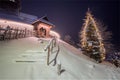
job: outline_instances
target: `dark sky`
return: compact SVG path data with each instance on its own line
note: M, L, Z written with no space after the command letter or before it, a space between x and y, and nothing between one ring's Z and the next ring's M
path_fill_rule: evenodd
M119 4L120 4L119 0L22 0L22 12L23 12L41 17L45 15L47 15L51 23L55 24L57 26L53 29L55 30L59 33L60 33L62 37L65 35L69 34L72 38L73 40L78 41L78 33L80 30L83 23L83 20L85 17L86 12L88 8L89 7L92 12L93 16L103 22L107 27L108 25L108 30L113 32L113 43L118 44L120 44L120 32L119 17L120 19L119 12L120 12L119 9L120 8Z

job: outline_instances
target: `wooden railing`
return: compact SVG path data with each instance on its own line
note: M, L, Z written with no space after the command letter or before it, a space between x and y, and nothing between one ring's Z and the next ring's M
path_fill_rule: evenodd
M56 63L56 59L58 55L59 50L59 46L57 46L57 40L58 39L54 38L50 40L48 44L45 48L44 50L47 51L47 65L48 65L54 61L54 66ZM50 61L50 56L53 51L53 49L56 47L58 47L58 50L54 59Z

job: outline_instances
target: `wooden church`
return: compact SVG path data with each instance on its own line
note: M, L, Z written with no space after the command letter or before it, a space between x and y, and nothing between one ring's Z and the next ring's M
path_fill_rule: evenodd
M50 37L50 33L49 35L51 28L55 27L55 25L53 25L53 24L49 22L48 18L45 16L41 18L32 23L33 26L34 24L34 30L35 32L34 33L36 37L45 37L43 38L47 37Z

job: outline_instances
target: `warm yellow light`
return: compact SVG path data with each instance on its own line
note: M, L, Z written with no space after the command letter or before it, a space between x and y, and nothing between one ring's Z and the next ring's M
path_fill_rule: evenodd
M23 29L27 28L29 30L33 30L33 25L28 24L20 22L12 21L13 20L0 19L0 25L3 27L9 26L8 25L12 27L16 27L17 29L17 27L21 29Z

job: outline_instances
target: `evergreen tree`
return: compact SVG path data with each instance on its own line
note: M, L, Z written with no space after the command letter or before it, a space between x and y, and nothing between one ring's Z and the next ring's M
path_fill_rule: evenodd
M105 58L105 51L106 53L104 46L103 40L101 32L98 27L98 25L96 21L93 17L90 11L88 9L88 13L87 11L85 22L82 28L82 30L80 34L81 42L80 40L81 44L81 47L83 51L83 53L89 56L94 59L98 62L100 62L104 60Z

